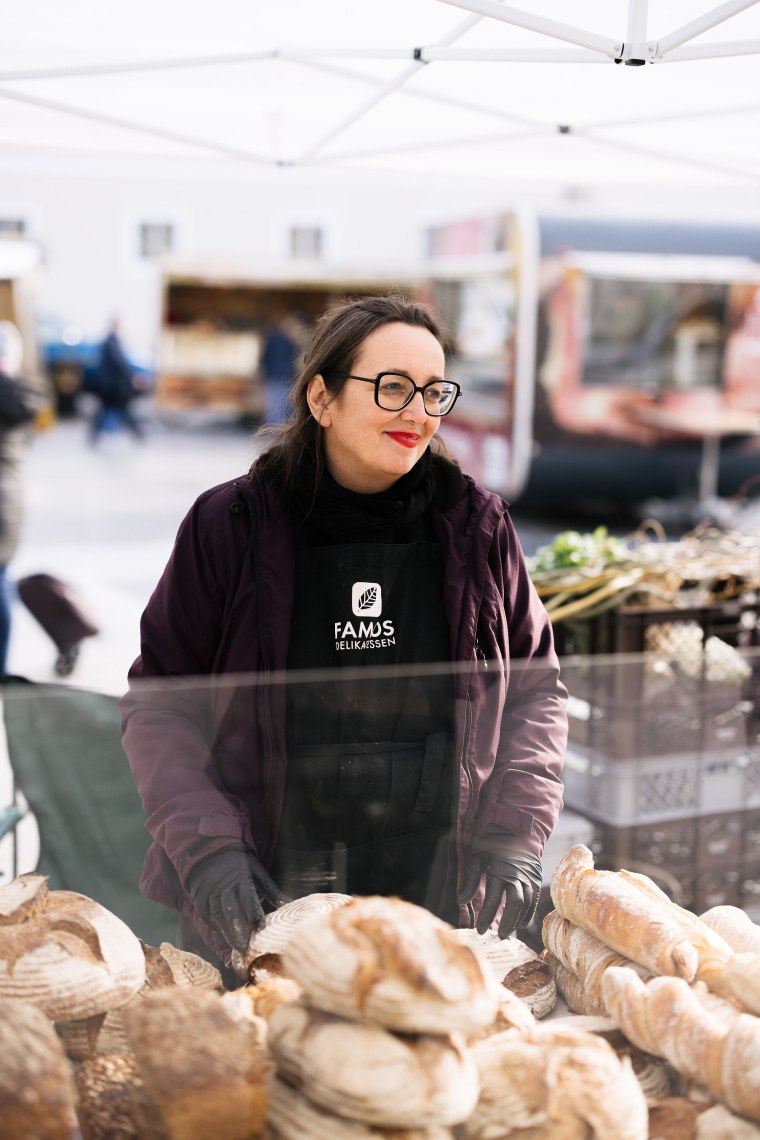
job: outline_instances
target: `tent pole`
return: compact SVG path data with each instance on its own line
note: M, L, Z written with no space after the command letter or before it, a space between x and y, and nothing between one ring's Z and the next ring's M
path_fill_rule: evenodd
M648 0L629 0L626 44L633 45L641 44L646 42L647 14Z
M759 0L727 0L724 3L704 13L699 17L663 36L654 41L654 58L659 58L697 36L744 10L755 5Z
M398 76L385 84L357 108L355 112L345 118L300 156L298 162L305 162L310 160L329 143L386 97L402 86L422 68L426 66L425 62L415 58L415 62L408 67ZM479 15L466 19L438 41L441 45L449 45L481 21Z
M508 6L503 5L494 0L440 0L438 1L530 30L600 52L614 59L619 55L619 43L586 30L552 20Z

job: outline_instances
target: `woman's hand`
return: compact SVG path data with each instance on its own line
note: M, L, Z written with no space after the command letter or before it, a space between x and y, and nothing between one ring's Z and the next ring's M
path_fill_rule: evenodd
M232 948L243 954L248 947L251 934L264 925L265 915L261 900L266 899L276 908L289 900L278 888L253 852L241 846L229 846L203 860L194 867L187 881L187 887L199 916L211 928L221 934Z
M492 831L473 843L473 849L467 862L458 901L462 906L473 899L484 872L486 877L484 898L477 922L477 931L484 935L494 920L503 900L504 907L498 930L499 938L506 938L517 928L525 927L530 923L538 904L542 883L542 867L539 859L527 851L524 843L516 836L492 828Z

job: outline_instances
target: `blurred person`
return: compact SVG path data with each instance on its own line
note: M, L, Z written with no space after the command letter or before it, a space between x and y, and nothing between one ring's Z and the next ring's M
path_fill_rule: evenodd
M42 388L22 375L23 355L22 337L16 325L6 319L0 322L0 675L6 676L11 627L11 611L10 588L7 576L8 565L16 550L23 513L23 462L31 424L47 403L46 395Z
M444 335L428 308L397 296L362 298L327 311L318 324L292 391L292 415L244 476L202 493L181 524L171 558L142 616L141 653L130 670L130 690L122 700L123 741L154 838L139 885L145 894L180 911L179 945L227 963L282 900L318 891L394 895L422 905L451 923L486 930L498 919L501 938L530 923L542 884L541 854L561 810L561 770L568 727L551 623L532 585L506 503L462 472L436 437L442 419L455 405L460 386L445 379ZM327 669L311 683L275 686L271 674ZM376 665L400 667L388 680L361 682L361 671ZM194 677L230 678L237 674L265 684L232 682L199 690ZM189 691L160 681L188 677ZM441 663L464 663L466 668L430 669Z
M287 419L290 410L289 401L291 388L299 367L299 358L304 346L307 327L307 322L298 312L285 312L267 333L261 353L260 368L264 389L264 422L269 425L279 425Z
M100 348L94 383L94 392L99 405L93 415L90 426L90 441L96 445L103 432L114 426L124 424L137 440L144 439L144 428L134 412L132 404L141 389L136 380L134 367L122 346L119 321L114 319Z

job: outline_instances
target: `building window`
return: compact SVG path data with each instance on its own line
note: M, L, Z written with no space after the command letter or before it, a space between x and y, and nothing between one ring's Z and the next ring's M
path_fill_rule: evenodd
M27 229L26 221L22 218L0 217L0 233L21 235L26 233Z
M139 247L141 258L156 258L173 251L174 245L174 226L170 223L154 223L140 223L139 228Z
M290 228L290 256L296 258L320 259L323 253L324 241L324 230L320 227L309 227L298 226Z

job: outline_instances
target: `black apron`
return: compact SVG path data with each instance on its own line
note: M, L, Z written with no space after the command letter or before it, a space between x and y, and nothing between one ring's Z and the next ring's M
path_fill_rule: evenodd
M288 685L288 781L273 874L281 889L295 898L314 891L394 895L425 906L450 921L456 921L453 881L452 810L454 800L452 755L453 687L449 671L430 672L429 663L450 662L450 637L442 600L442 568L439 548L433 542L362 543L311 548L297 540L295 605L288 654L288 671L327 669L328 676ZM403 669L403 676L364 677L365 666L419 666L419 670Z

